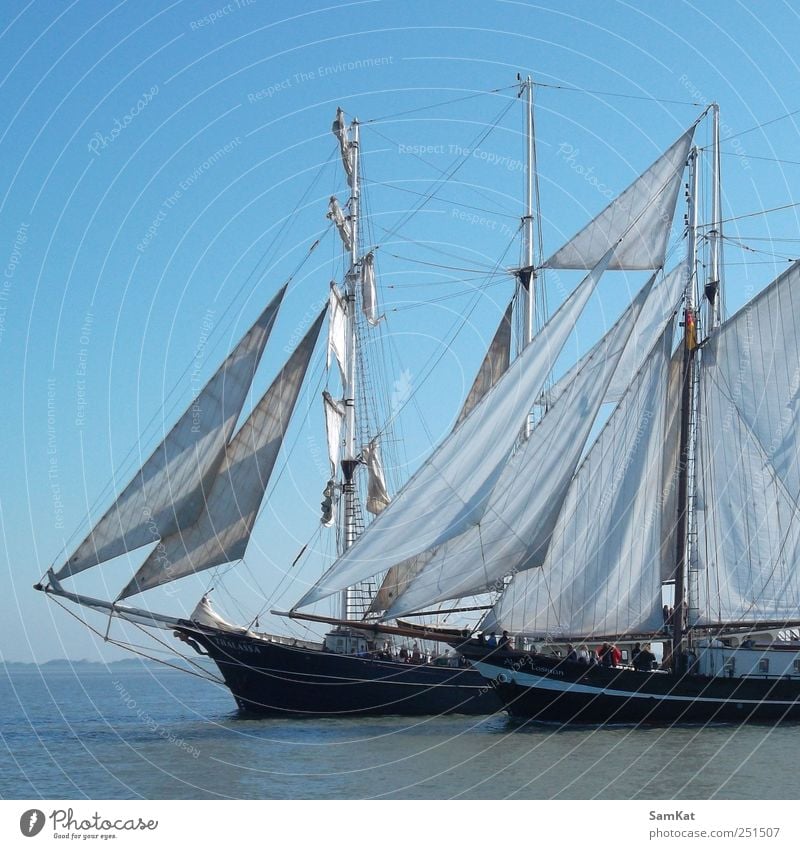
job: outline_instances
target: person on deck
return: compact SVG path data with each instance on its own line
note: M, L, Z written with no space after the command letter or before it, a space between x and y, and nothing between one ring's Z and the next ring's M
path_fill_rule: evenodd
M495 632L491 632L486 644L489 648L497 648L497 638Z
M654 654L650 651L650 644L646 643L641 650L636 656L633 661L634 668L639 671L651 671L654 663L656 659Z
M578 655L573 644L568 644L567 650L566 660L570 662L578 662Z
M508 631L503 631L501 637L498 642L498 647L501 649L508 650L510 647L510 639Z
M634 668L638 668L636 664L637 657L641 651L641 645L637 642L634 646L631 653L631 663Z

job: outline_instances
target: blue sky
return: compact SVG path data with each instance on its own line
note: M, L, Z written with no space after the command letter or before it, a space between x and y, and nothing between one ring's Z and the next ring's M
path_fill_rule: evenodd
M480 269L517 263L522 116L512 88L518 70L553 88L536 89L544 245L551 250L608 202L604 190L619 191L680 134L712 99L722 105L725 216L757 212L798 200L797 115L800 74L794 56L800 30L797 11L785 3L453 2L215 2L4 3L0 18L0 218L3 240L0 341L5 407L0 424L0 651L7 660L118 657L31 588L84 521L109 502L108 481L124 482L192 396L186 371L207 325L214 327L200 367L209 376L238 336L326 230L326 199L334 191L345 197L330 127L337 105L366 122L362 136L371 232L378 251L389 395L414 387L418 399L401 422L394 477L405 476L448 429L512 287L507 279L476 293L487 278L430 264ZM296 452L277 483L239 588L288 607L298 596L283 575L298 549L314 534L321 486L319 446L299 429L290 438ZM795 209L729 222L725 231L761 254L726 244L726 295L729 312L768 282L799 248ZM283 348L342 263L329 232L293 283L254 391L262 391L279 367ZM605 287L574 344L586 343L613 320L636 278ZM435 201L404 223L418 195L509 107ZM122 563L87 581L85 590L113 597L130 565ZM300 403L310 426L322 423L311 389ZM164 598L190 607L207 581ZM449 337L470 309L463 333Z

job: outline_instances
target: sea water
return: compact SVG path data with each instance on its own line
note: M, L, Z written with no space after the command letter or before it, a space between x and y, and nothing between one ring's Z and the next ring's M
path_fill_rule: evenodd
M800 794L796 780L797 726L721 726L565 728L509 719L505 714L482 717L327 719L240 719L226 688L181 672L141 666L77 664L0 668L0 797L42 799L357 799L380 798L423 799L477 798L568 799L796 799Z

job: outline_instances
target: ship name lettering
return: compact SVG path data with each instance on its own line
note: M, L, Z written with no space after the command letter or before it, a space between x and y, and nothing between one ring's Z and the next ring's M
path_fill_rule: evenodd
M224 638L217 638L217 644L222 647L252 653L260 653L260 647L241 642L237 642Z
M532 666L531 669L532 671L540 673L547 675L551 677L563 677L564 674L562 670L558 670L552 669L546 667L538 666Z

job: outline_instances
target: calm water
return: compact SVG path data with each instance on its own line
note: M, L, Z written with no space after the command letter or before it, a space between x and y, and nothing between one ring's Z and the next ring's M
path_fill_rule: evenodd
M77 667L73 668L0 672L0 798L110 798L187 799L214 798L566 798L797 799L797 728L739 727L650 729L618 728L567 730L513 721L503 715L481 718L322 720L238 720L228 690L178 672Z

